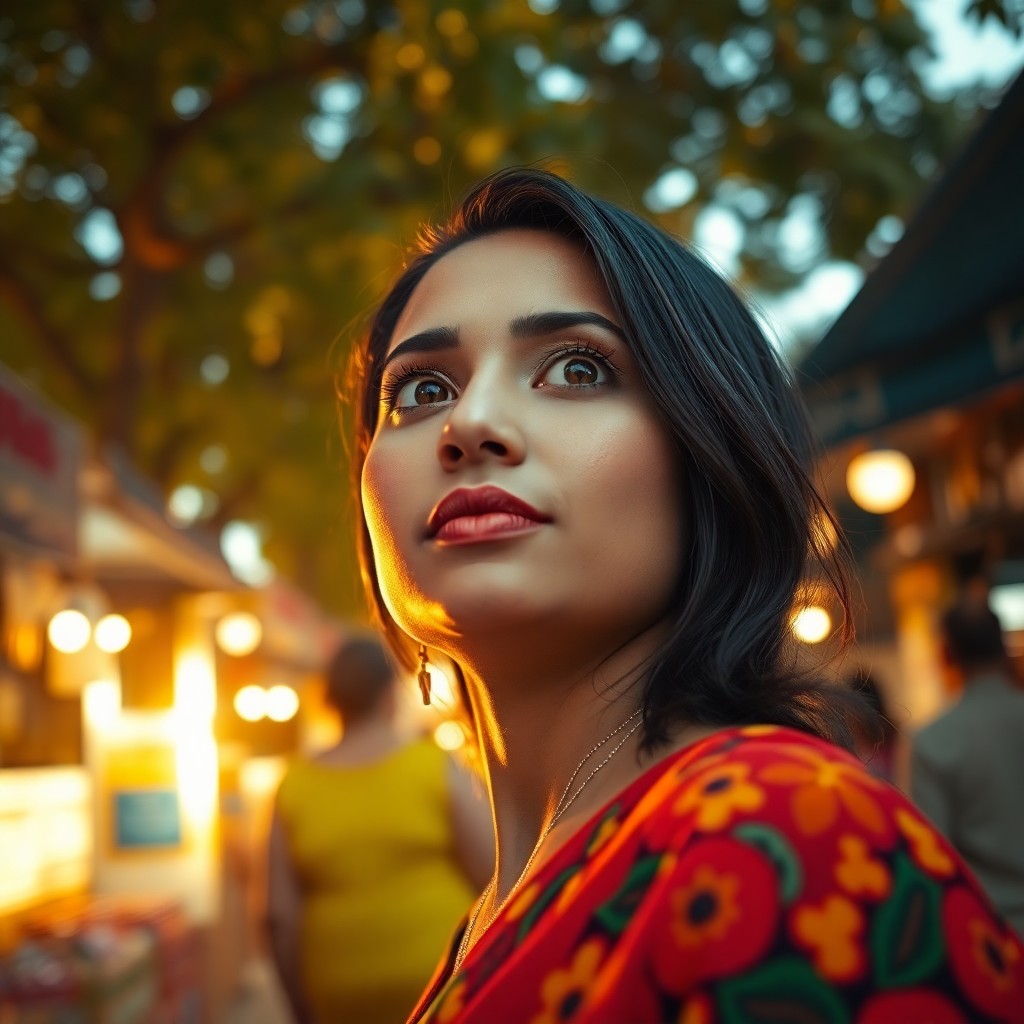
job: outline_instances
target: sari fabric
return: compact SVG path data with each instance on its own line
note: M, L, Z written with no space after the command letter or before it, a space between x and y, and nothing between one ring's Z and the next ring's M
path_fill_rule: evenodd
M409 1024L713 1024L871 1024L1024 1022L1024 950L954 851L905 797L844 752L809 735L782 728L752 726L722 731L656 764L612 801L528 877L452 976L451 967L461 928Z

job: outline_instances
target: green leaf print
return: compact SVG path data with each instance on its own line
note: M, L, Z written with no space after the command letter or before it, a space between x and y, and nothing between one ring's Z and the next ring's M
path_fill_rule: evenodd
M746 823L737 827L733 832L734 837L760 850L768 858L779 877L779 893L783 905L788 906L798 897L803 887L803 871L800 859L789 842L780 831L766 824L754 823Z
M718 988L718 1003L723 1024L842 1024L849 1024L849 1014L844 1001L815 971L807 961L795 958L779 958L749 973L723 982Z
M881 988L915 985L927 978L942 962L944 955L943 931L940 917L942 891L940 886L919 872L904 853L895 857L892 894L878 909L871 930L871 953L876 984Z
M594 916L613 937L623 932L633 917L638 906L656 874L661 860L661 856L649 856L635 862L623 884L611 899L599 906Z

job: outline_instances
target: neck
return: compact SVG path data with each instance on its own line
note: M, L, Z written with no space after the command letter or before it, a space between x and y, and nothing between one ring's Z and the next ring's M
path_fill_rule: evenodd
M534 867L563 838L642 772L653 760L640 754L640 729L627 736L633 721L587 758L587 754L639 710L645 663L661 639L660 630L650 630L608 652L605 647L581 673L577 654L571 671L552 662L550 643L518 643L499 652L491 642L477 652L465 648L455 657L465 668L494 815L497 851L496 898L504 897L514 885L544 831L550 827L569 780L585 758L568 794L580 793L561 816L534 862ZM593 771L623 739L621 746L592 777ZM545 658L530 657L530 651L545 651ZM587 646L565 644L576 653Z
M364 749L370 751L392 744L400 737L393 715L388 711L369 715L344 724L342 736L338 746L354 753Z

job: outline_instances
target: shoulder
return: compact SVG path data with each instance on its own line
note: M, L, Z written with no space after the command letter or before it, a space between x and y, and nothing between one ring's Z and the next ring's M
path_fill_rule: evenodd
M952 750L959 746L965 715L965 708L961 701L957 701L930 722L919 729L913 734L912 749L914 757L931 762L942 762L948 760Z
M897 792L871 774L857 757L817 737L781 727L753 726L727 730L709 738L689 755L685 750L669 759L644 800L643 817L674 821L683 839L695 831L702 834L724 831L743 821L762 821L798 835L815 835L834 824L844 809L851 815L850 827L881 828L894 801L901 802Z
M305 758L293 756L286 761L281 773L274 798L274 807L276 815L282 822L287 822L300 812L305 803L305 795L310 768Z
M954 1007L977 1009L975 1000L994 1016L1013 1005L1003 991L1024 999L1024 955L952 848L898 791L870 774L856 758L825 742L787 730L738 730L705 747L701 756L668 768L648 795L658 796L641 828L644 845L660 862L645 902L650 909L642 937L661 985L689 991L716 983L723 1006L781 998L781 987L790 989L784 1000L808 1010L834 1005L865 1009L883 990L913 983L922 989L954 986ZM980 934L999 951L1004 976L993 982L991 966L977 958Z

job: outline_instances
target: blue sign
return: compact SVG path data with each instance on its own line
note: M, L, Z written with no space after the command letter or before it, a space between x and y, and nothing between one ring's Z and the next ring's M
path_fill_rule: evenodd
M178 795L175 789L147 789L118 791L114 795L115 843L118 848L137 849L180 846L181 842L181 824Z

